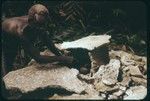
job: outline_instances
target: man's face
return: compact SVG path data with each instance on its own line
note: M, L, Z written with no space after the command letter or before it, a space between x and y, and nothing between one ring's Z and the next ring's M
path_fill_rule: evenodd
M39 14L35 14L36 24L40 26L41 26L45 25L48 21L48 17L49 17L47 13L44 13L40 12Z

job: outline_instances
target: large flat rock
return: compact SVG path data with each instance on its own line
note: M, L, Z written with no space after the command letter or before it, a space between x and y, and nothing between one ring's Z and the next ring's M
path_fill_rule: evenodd
M78 48L83 48L89 50L93 50L98 47L110 42L109 39L112 37L108 35L94 35L92 36L88 36L74 41L68 42L63 42L60 46L61 49L65 49Z
M34 65L26 67L25 68L10 72L3 78L6 88L6 89L11 90L17 89L23 93L27 93L35 90L39 88L41 88L43 89L47 87L54 88L62 88L67 90L71 92L80 93L85 90L84 84L77 78L78 70L74 69L70 69L67 67L63 67L55 65L49 64L45 65Z

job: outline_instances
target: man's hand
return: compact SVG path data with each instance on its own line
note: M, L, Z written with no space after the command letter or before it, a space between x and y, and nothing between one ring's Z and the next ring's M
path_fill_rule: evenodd
M78 61L74 58L71 56L61 56L60 58L63 64L65 65L74 66L78 64Z
M72 64L74 60L73 57L69 56L61 56L60 59L61 59L63 63L68 64Z

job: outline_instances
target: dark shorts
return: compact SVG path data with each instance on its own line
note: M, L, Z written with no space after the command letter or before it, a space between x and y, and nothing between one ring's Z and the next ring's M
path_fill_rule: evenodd
M1 71L6 71L6 70L3 69L9 69L7 71L9 71L10 71L13 65L12 65L14 60L17 53L17 51L19 44L19 39L13 36L12 36L9 34L5 32L2 32L2 68L3 70Z

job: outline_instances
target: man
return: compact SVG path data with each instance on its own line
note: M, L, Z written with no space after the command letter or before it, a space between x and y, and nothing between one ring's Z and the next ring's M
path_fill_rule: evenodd
M47 63L56 62L56 61L68 64L72 64L74 61L73 57L65 56L61 56L61 54L57 48L54 45L51 38L49 37L48 33L45 28L47 26L45 26L48 21L49 17L49 13L48 9L44 6L40 4L35 4L37 5L33 5L29 10L28 15L19 17L15 17L7 19L2 22L2 59L4 63L4 67L3 68L5 72L4 75L13 69L12 68L13 61L17 53L17 47L20 45L22 45L25 51L34 59L38 62L41 63ZM39 36L47 46L56 56L44 56L40 55L40 50L39 52L38 48L34 47L33 43L37 36Z

